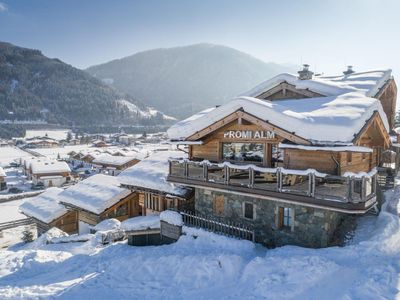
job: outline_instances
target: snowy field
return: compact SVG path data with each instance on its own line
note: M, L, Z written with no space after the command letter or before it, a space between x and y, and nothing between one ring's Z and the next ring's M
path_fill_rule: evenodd
M19 159L23 157L27 157L32 156L32 155L16 147L0 147L0 166L3 167L8 165L18 159Z
M400 227L397 208L400 195L399 188L378 218L370 215L361 220L353 240L348 246L340 248L310 249L290 246L269 250L246 241L232 239L195 229L185 229L187 234L174 244L155 247L132 247L123 242L104 247L97 246L94 242L46 245L36 242L26 245L17 245L8 250L0 251L0 294L2 299L35 299L39 298L80 299L372 299L395 299L399 297L400 246ZM393 196L393 192L387 194L388 198Z

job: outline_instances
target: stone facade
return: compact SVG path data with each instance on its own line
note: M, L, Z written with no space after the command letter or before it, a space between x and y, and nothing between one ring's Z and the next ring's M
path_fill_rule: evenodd
M228 221L238 222L254 228L256 242L263 244L269 247L288 245L294 245L317 248L330 246L339 244L350 225L354 224L354 217L337 212L281 202L239 195L226 192L213 191L201 188L196 188L195 195L195 213L220 217ZM279 208L291 208L291 226L280 227L279 214ZM249 203L253 204L253 219L248 219L244 217L244 203ZM215 201L219 201L217 210Z

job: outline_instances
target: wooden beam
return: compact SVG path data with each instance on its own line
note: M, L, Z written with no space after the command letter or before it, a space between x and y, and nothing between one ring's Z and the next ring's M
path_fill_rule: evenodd
M380 116L378 111L375 111L371 117L370 117L356 136L354 137L353 142L356 145L360 145L364 136L372 126L376 126L376 127L381 133L381 135L383 139L384 148L388 148L390 145L390 137L386 129Z

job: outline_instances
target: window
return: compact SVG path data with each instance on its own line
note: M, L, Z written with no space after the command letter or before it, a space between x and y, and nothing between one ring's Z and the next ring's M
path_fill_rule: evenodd
M253 221L254 217L254 205L251 203L245 202L244 205L243 209L244 213L244 218L248 219L252 219Z
M271 160L272 158L271 166L273 167L277 167L282 166L282 164L284 160L284 150L279 148L277 144L273 144L272 147L272 155Z
M218 195L220 196L215 196L213 200L213 211L214 215L223 216L224 212L224 208L225 200L223 195Z
M279 225L279 228L291 228L293 223L293 210L292 208L284 207L279 207L279 217L278 221Z
M115 215L118 216L124 216L128 214L128 203L124 203L123 205L119 206L116 210L116 211Z
M364 151L362 154L362 160L365 161L366 159L366 154Z
M223 143L222 146L223 152L221 157L225 160L237 161L263 163L264 158L264 145L260 143Z

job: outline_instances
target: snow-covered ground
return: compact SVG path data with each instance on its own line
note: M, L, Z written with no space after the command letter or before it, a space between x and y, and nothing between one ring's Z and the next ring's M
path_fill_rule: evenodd
M26 157L33 156L29 153L24 151L17 147L0 147L0 166L5 167L3 166L7 166L11 163L23 157Z
M361 220L353 240L346 247L334 247L322 249L309 249L291 246L287 246L270 250L247 241L236 240L195 229L184 228L187 234L174 244L155 247L132 247L123 242L104 247L96 246L93 242L43 245L36 243L25 245L17 245L8 250L0 251L0 294L2 299L40 298L81 299L283 299L392 299L399 297L400 247L400 226L397 208L400 197L400 188L394 193L388 193L388 204L378 217L368 216Z

